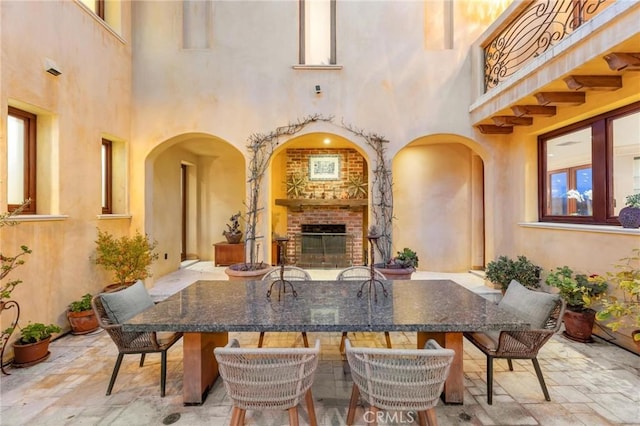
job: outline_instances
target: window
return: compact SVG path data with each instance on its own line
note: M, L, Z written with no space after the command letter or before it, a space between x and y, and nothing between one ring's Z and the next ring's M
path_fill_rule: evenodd
M101 178L102 188L101 192L102 196L102 214L112 214L112 191L113 185L112 152L112 142L106 139L102 139L101 158L101 165L102 171Z
M37 124L35 115L9 106L8 111L7 136L7 162L8 166L7 187L8 210L12 211L19 207L25 200L30 199L30 204L24 209L22 213L34 214L36 210L36 128Z
M638 183L640 148L637 129L640 128L640 101L630 105L553 132L539 137L540 191L540 220L557 222L603 224L618 224L616 217L619 211L624 205L626 196L640 192Z
M299 33L300 44L299 53L299 63L309 65L336 65L336 30L335 26L336 18L336 0L299 0Z

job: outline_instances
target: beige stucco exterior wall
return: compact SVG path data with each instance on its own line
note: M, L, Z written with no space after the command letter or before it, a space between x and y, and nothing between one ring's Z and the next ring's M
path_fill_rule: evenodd
M0 207L6 212L7 181L6 114L8 104L38 114L38 160L37 215L23 218L18 226L0 228L0 251L7 255L17 253L21 245L27 245L34 252L26 258L26 262L6 278L23 280L11 296L21 304L21 325L31 322L56 323L68 330L65 311L68 304L88 292L96 293L109 283L110 277L91 262L97 226L119 235L129 233L130 220L126 217L113 220L101 220L100 173L101 138L108 136L127 142L130 136L131 50L127 40L130 36L130 10L127 2L120 7L121 31L118 35L102 23L82 5L74 1L1 1L0 6L0 37L2 56L0 63L0 99L3 115L0 126ZM45 72L45 58L52 59L63 73L57 77ZM6 328L10 317L3 314L0 329ZM4 356L11 356L9 347ZM118 167L127 168L124 161Z

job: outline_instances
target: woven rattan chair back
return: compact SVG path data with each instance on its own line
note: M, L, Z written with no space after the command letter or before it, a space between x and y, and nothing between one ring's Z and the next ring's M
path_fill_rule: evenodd
M301 268L293 266L284 266L283 279L290 281L308 281L312 280L310 274L305 270ZM270 282L281 279L281 270L279 266L267 273L262 279L262 281ZM262 347L264 342L265 332L261 332L259 336L258 348ZM306 332L301 332L304 346L308 348L308 340Z
M99 324L109 335L118 349L118 355L107 390L106 395L110 395L116 380L124 354L141 354L139 366L143 367L146 353L161 353L161 396L165 397L166 381L166 351L182 337L182 333L163 333L161 338L154 332L129 332L123 331L121 324L113 322L108 315L102 300L101 293L92 298L92 306L98 320Z
M311 391L320 351L320 343L317 339L313 348L242 348L235 338L224 347L215 348L214 352L227 394L231 400L234 408L232 415L231 425L243 424L246 410L289 410L290 424L297 424L298 417L297 406L305 399L307 406L308 414L311 424L317 424Z
M444 349L433 340L427 341L424 349L353 348L347 338L346 345L346 352L354 384L347 420L347 424L353 424L358 395L375 410L416 411L420 413L421 424L425 419L430 425L435 419L435 414L432 410L438 402L448 375L455 352L450 349Z
M341 281L364 281L371 278L371 272L370 267L364 266L353 266L342 270L337 274L336 280ZM344 348L345 340L347 337L347 332L343 332L339 349L341 354L344 354ZM380 280L387 280L386 276L378 270L374 269L374 278ZM386 347L392 348L391 339L389 332L384 332Z

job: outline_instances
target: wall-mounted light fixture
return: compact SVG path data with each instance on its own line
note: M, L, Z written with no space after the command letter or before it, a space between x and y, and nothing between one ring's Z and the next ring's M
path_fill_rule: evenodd
M322 92L321 90L321 86L319 85L315 85L315 92L316 94L320 94Z
M58 76L62 73L60 69L56 63L52 60L48 58L45 58L45 71L53 75L54 76Z

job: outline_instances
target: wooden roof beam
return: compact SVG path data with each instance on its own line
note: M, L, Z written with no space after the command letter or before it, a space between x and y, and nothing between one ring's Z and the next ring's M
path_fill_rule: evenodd
M476 126L482 134L511 134L513 131L513 127L509 126L501 126L485 124L480 124Z
M616 71L640 71L640 52L614 52L606 55L602 58L608 63L610 69Z
M533 124L533 118L531 117L502 116L495 116L491 118L497 126L528 126Z
M536 115L543 116L552 116L556 115L556 106L530 105L516 105L511 107L512 110L515 116L519 117Z
M539 92L534 95L540 105L580 105L586 102L586 97L585 92Z
M601 90L611 91L620 89L622 86L622 77L619 75L572 75L564 79L569 89L576 90L582 89Z

